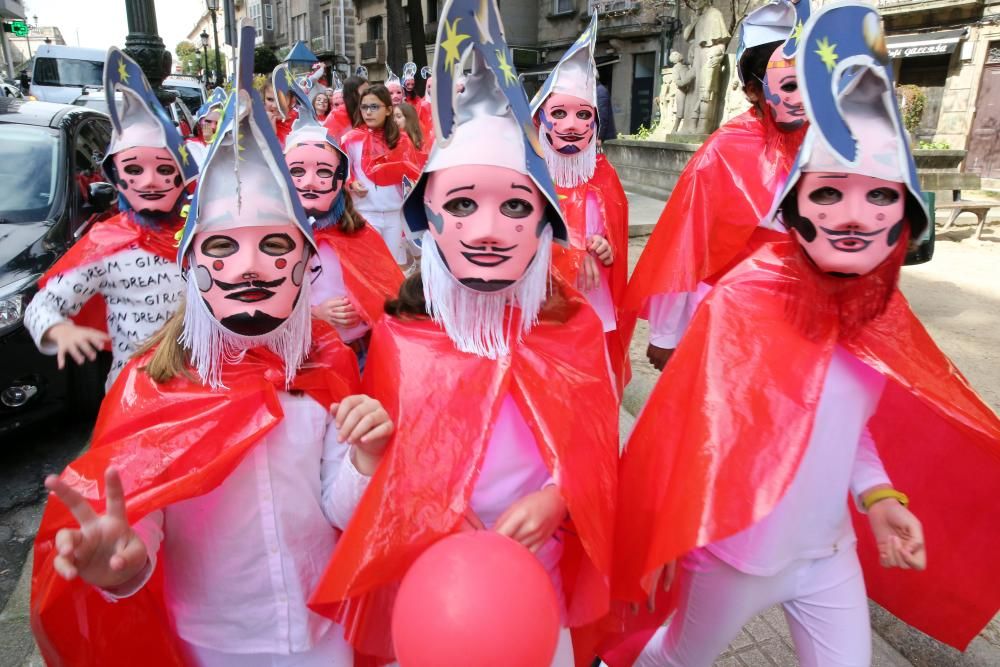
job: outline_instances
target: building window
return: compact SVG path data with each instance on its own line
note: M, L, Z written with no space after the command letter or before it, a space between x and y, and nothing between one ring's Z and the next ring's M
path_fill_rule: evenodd
M256 30L260 32L262 27L261 24L261 6L259 2L251 3L248 8L250 17Z
M554 14L566 14L575 11L575 0L554 0L553 11Z
M306 27L307 15L304 13L292 17L292 40L298 40L305 41L306 37Z
M367 28L368 41L373 41L383 39L383 20L382 16L376 16L368 19Z
M1000 64L1000 41L989 42L986 63L987 65Z
M264 5L264 30L273 31L274 27L273 16L273 10L272 5L269 3Z
M432 23L438 20L438 0L427 0L426 6L425 19L426 23Z
M323 10L322 15L323 47L325 49L332 49L332 16L330 10Z

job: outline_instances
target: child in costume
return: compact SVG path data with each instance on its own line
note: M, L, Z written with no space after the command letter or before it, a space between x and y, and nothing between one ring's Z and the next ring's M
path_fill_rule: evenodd
M746 16L741 26L737 58L739 79L753 107L716 130L693 156L681 174L630 279L624 303L631 320L637 315L650 321L650 339L646 354L655 367L661 370L683 334L696 307L718 277L761 244L781 237L766 217L774 197L786 179L803 136L806 120L794 79L793 60L802 26L809 16L809 0L772 0Z
M324 126L333 138L339 142L345 133L352 129L353 125L345 100L345 93L344 86L338 74L333 72L333 88L329 95L330 99L330 111L323 121Z
M58 366L63 369L67 356L80 365L110 343L112 366L107 381L108 388L140 344L162 327L178 307L183 285L176 262L176 234L182 226L181 208L186 204L185 186L197 176L197 165L181 137L152 92L138 65L114 46L108 52L103 75L113 133L102 167L119 192L119 215L95 224L39 281L39 290L25 310L25 325L42 353L58 355ZM119 108L114 93L120 92L124 101Z
M398 432L310 603L320 612L337 615L341 600L348 600L343 622L356 649L384 661L393 659L388 625L394 586L424 549L449 534L468 529L493 529L532 549L550 574L562 604L564 626L577 629L599 618L608 607L607 582L617 459L617 402L608 373L600 321L581 296L556 277L550 293L551 240L569 240L543 158L535 150L530 107L510 62L495 1L452 0L443 7L435 64L435 115L440 131L431 158L405 205L407 225L423 244L420 272L406 280L387 317L374 327L364 381L396 418ZM471 55L472 67L465 93L452 100L453 76ZM563 630L554 665L574 665L569 630ZM444 26L469 37L461 51L447 50ZM592 648L580 646L577 661L586 665Z
M300 115L286 141L284 154L300 202L311 224L318 249L310 270L312 312L314 316L334 326L341 337L363 360L371 327L383 314L384 302L397 293L403 276L379 235L355 210L350 195L343 187L350 169L349 160L333 137L312 116ZM292 99L304 97L302 92L287 75L287 65L275 69L274 84L280 111L288 109Z
M359 109L364 123L343 136L342 145L351 162L351 177L348 183L349 192L355 199L355 207L380 234L398 265L407 265L408 257L404 242L402 225L403 177L415 179L420 169L419 155L406 135L400 132L392 117L392 101L387 87L377 84L368 88L361 98Z
M588 28L566 52L545 82L532 103L535 121L539 128L542 151L557 188L559 202L570 231L570 248L554 248L553 266L566 280L580 289L597 312L603 324L608 350L620 394L628 382L630 374L627 355L629 333L620 322L628 275L628 202L615 170L605 156L597 154L597 71L593 56L597 35L597 17L595 13Z
M80 665L341 666L354 664L340 627L306 609L305 602L377 463L393 426L377 401L356 393L358 379L355 358L329 326L310 317L306 268L315 246L260 98L251 88L255 29L247 21L241 29L238 83L225 107L217 139L212 145L178 252L189 280L185 307L126 369L103 406L90 450L46 484L59 500L49 503L36 541L32 600L33 628L47 663Z
M751 617L774 604L782 604L802 665L870 665L871 637L866 594L903 620L944 642L962 649L1000 608L1000 586L994 574L1000 510L993 496L1000 481L1000 421L972 390L916 319L896 285L909 240L918 237L929 223L899 112L879 14L867 4L840 1L823 7L805 27L796 72L811 125L776 207L790 233L788 240L765 245L720 280L701 306L636 425L623 454L616 542L616 584L635 601L659 585L661 565L679 559L674 599L660 599L661 620L676 605L676 615L645 647L636 665L709 666ZM610 653L610 665L629 665L629 656Z
M208 151L208 147L214 137L226 98L225 90L216 86L207 102L200 107L196 114L194 135L186 141L187 148L199 166L203 164Z
M389 92L393 107L394 106L404 101L404 91L402 81L387 65L387 77L384 84Z

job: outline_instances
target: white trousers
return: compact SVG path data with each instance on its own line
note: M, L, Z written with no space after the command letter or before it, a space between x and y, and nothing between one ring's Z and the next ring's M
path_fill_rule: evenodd
M403 217L401 209L385 211L366 211L356 204L358 200L354 200L358 210L382 237L397 264L405 264L408 260L403 232Z
M669 624L655 632L634 667L710 667L752 617L776 604L782 604L801 667L869 667L871 662L871 633L868 607L862 572L855 549L851 548L827 558L796 561L774 576L764 577L746 574L735 569L704 549L694 550L681 561L676 585L681 586L679 609Z
M334 624L312 649L305 652L286 655L278 654L241 654L225 653L188 643L188 648L198 667L354 667L353 650L344 637L343 628L338 624Z

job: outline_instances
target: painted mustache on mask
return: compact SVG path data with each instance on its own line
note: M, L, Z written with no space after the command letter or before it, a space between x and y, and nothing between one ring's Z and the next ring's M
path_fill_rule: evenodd
M221 289L230 292L225 298L247 303L255 303L267 300L274 295L272 288L280 287L287 279L283 277L273 281L266 281L254 280L237 283L228 283L215 279L214 283Z
M317 199L322 195L330 194L336 190L336 185L331 185L331 187L326 189L310 188L296 188L297 192L304 198L309 199Z
M478 266L490 268L498 266L510 260L511 256L504 254L510 252L516 248L516 244L508 247L492 246L488 244L477 246L470 245L460 241L461 246L473 252L462 252L463 257L471 263Z

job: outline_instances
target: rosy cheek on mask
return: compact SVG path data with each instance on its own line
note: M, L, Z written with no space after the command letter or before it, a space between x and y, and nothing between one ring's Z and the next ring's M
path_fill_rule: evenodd
M300 144L287 152L286 161L302 206L311 215L320 215L330 211L344 183L336 171L340 165L341 156L325 145L313 144Z
M507 287L522 277L537 253L539 245L539 233L545 210L545 199L530 177L502 167L474 165L444 169L429 174L424 195L430 233L451 273L465 286L480 291L495 291Z
M242 227L198 232L192 240L193 256L193 274L203 298L213 315L224 327L240 335L259 336L272 331L290 316L300 295L308 256L302 233L290 225Z
M794 60L785 60L781 54L780 46L774 53L768 65L764 81L764 96L775 123L779 129L788 132L798 129L805 123L806 117L800 91L798 87L794 64Z
M793 230L793 235L820 270L837 275L864 275L878 267L892 252L898 243L904 228L905 190L903 184L854 174L812 172L803 174L796 193L798 219L786 221Z
M594 141L597 125L597 116L595 108L578 97L553 92L546 100L539 114L539 121L546 139L555 150L566 155L572 155L583 151Z
M118 176L117 187L131 208L141 213L166 213L173 209L184 187L183 178L177 163L167 148L135 147L118 152L112 157Z
M398 105L403 101L404 95L403 89L399 86L393 86L389 87L390 97L393 105Z

